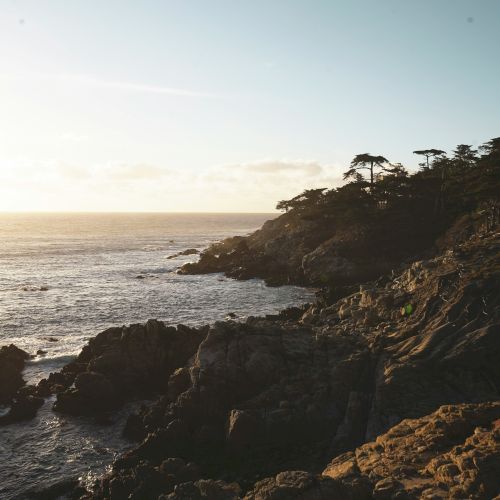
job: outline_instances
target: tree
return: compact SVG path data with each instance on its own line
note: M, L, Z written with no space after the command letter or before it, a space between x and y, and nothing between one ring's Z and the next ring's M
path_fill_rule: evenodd
M279 202L276 207L277 210L283 210L287 212L291 209L302 210L313 207L319 204L323 193L327 188L318 188L316 189L307 189L300 194L289 200L283 200Z
M288 211L291 207L291 200L282 200L278 202L276 206L276 210L278 210L288 212Z
M373 186L374 182L374 168L378 167L385 171L386 169L383 165L383 163L388 163L388 161L385 157L381 156L375 156L367 153L356 155L351 162L351 167L343 176L344 180L352 177L359 181L360 179L358 171L365 169L370 171L370 185Z
M498 160L498 158L500 154L500 137L498 137L490 140L481 146L479 148L484 155L491 156L495 156Z
M405 168L401 163L389 163L389 166L384 169L387 172L397 177L406 177L408 176L408 172Z
M477 155L477 150L472 149L472 146L463 144L457 146L453 153L454 153L453 160L460 166L469 167L475 164L478 158Z
M437 149L427 149L425 150L417 150L412 152L415 154L422 155L426 157L426 163L420 165L425 166L427 167L425 168L429 168L429 158L444 155L447 153L445 151Z

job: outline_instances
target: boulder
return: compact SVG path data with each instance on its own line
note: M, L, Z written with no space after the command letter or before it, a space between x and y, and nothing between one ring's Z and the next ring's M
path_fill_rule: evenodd
M75 388L58 394L58 398L54 406L55 411L77 415L90 415L111 410L117 407L120 403L120 399L113 384L103 375L99 373L90 371L78 374L75 379Z
M29 354L15 346L13 343L8 346L2 346L0 349L0 404L8 404L17 392L25 383L22 377L22 372L24 368L26 360L30 358Z
M89 341L75 361L64 367L61 372L51 375L47 381L42 381L39 385L41 391L57 392L57 400L54 407L57 411L75 414L92 414L113 409L126 399L132 397L147 397L156 392L167 390L170 376L175 370L183 366L189 358L193 356L199 344L206 335L207 328L190 328L180 324L177 328L165 326L162 322L150 320L144 325L135 325L105 330ZM75 387L71 387L74 381Z
M38 409L43 405L45 399L31 395L18 394L12 401L9 412L5 415L0 417L0 426L31 419L35 417Z

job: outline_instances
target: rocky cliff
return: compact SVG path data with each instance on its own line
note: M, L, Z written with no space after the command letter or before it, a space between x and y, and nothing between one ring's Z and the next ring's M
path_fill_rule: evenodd
M198 261L186 264L179 270L179 274L199 274L221 272L235 279L262 278L270 285L301 284L342 287L374 279L388 272L397 272L413 261L439 254L441 250L463 242L473 234L489 229L500 221L500 209L497 202L488 202L481 209L446 222L416 216L409 211L397 216L379 211L364 219L354 219L347 222L339 217L316 216L308 217L292 211L265 223L262 228L248 236L229 238L213 245L202 252Z
M138 445L115 462L112 471L89 492L73 491L77 498L263 499L464 498L490 499L498 495L500 395L500 238L494 227L477 224L477 217L465 232L463 221L436 246L443 250L432 258L412 262L372 281L344 288L342 292L323 290L316 303L263 318L249 318L244 322L226 321L202 328L170 327L152 319L143 325L107 329L90 341L76 360L35 387L22 387L21 373L24 354L12 348L0 351L14 360L9 374L9 401L38 400L51 393L58 394L54 410L75 414L104 415L131 397L156 397L156 401L130 416L123 432ZM237 248L242 239L232 240Z
M162 394L156 402L130 417L124 432L140 442L135 449L118 459L109 473L86 498L258 499L467 498L489 499L500 493L497 474L500 461L498 422L500 415L500 279L500 236L493 231L476 235L433 258L414 262L401 271L361 285L356 291L337 300L325 295L310 308L294 308L272 317L248 319L245 323L219 322L207 329L178 331L156 323L105 332L92 341L77 361L80 366L77 377L91 377L99 388L105 378L122 399L128 396L117 374L126 373L127 386L139 393L151 384ZM75 384L75 388L59 388L58 410L75 412L74 398L102 399L102 391L86 391L84 383ZM91 411L102 411L100 404L94 404Z

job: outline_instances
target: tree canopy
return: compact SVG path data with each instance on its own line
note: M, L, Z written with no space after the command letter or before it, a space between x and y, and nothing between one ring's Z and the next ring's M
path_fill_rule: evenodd
M427 156L421 170L411 174L400 163L390 163L383 155L360 154L355 156L351 163L351 167L343 176L350 181L341 187L330 189L310 189L289 200L280 201L276 208L318 223L320 228L331 224L350 227L359 224L374 228L380 237L399 234L410 245L418 245L421 238L434 237L460 215L467 213L484 203L499 205L500 181L500 138L493 138L475 150L471 145L460 144L454 149L451 157L447 157L444 151L436 149L416 150L415 153ZM367 181L362 174L364 170L371 173ZM376 171L384 175L375 175Z
M428 169L429 167L429 158L444 155L446 154L446 152L442 150L436 149L427 149L423 150L417 150L413 151L413 153L418 155L422 155L426 157L426 161L425 165ZM419 165L424 166L424 163Z
M384 157L380 155L372 155L369 153L363 153L355 156L351 163L351 167L343 176L344 180L352 178L357 182L361 182L362 177L358 170L369 170L370 174L370 185L373 186L375 179L375 174L374 169L377 167L385 171L384 163L388 163L388 160Z

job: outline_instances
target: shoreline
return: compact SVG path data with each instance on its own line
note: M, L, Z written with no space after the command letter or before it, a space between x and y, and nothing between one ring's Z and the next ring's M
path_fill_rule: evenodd
M470 371L475 389L482 386L483 395L474 402L465 390L458 400L445 395L446 372L429 375L415 350L450 359L446 371L463 364L463 358L474 364L474 356L493 340L494 329L487 327L480 336L470 330L471 318L455 319L469 329L461 333L463 347L453 347L451 353L441 350L446 337L429 343L439 329L436 324L445 320L461 301L474 301L474 295L468 295L469 279L478 272L491 273L498 254L498 235L492 234L466 241L451 253L413 264L398 276L365 284L355 293L330 302L324 296L308 307L294 307L266 318L250 317L243 322L223 321L199 329L182 326L174 328L152 320L143 325L111 328L94 337L73 362L37 388L56 395L57 411L95 415L111 412L129 398L160 393L161 398L128 417L124 435L141 443L116 462L110 474L101 479L92 493L82 493L82 498L108 498L120 483L124 495L131 484L149 498L155 491L171 491L169 498L185 498L186 484L201 495L207 488L216 492L214 498L260 498L264 487L280 491L285 487L277 477L296 478L285 488L327 491L338 488L345 494L368 494L370 486L353 487L337 471L348 466L341 454L386 433L405 417L443 419L442 404L454 403L453 416L468 410L460 403L476 403L474 412L485 415L486 420L500 411L496 406L485 406L485 402L499 399L478 372ZM422 393L417 404L412 389L405 398L398 390L399 379L405 383L429 384L430 393ZM415 309L408 318L402 316L398 305L412 302ZM436 282L445 287L440 293L447 301L434 297ZM392 365L393 381L379 378ZM418 326L429 331L421 336L413 331ZM468 270L465 276L455 273L457 268ZM485 322L480 310L475 321ZM486 277L484 293L491 293ZM449 276L449 282L442 283L442 276ZM430 319L425 311L435 311ZM439 299L440 308L431 305ZM429 479L429 487L438 487ZM335 460L325 469L332 456Z

